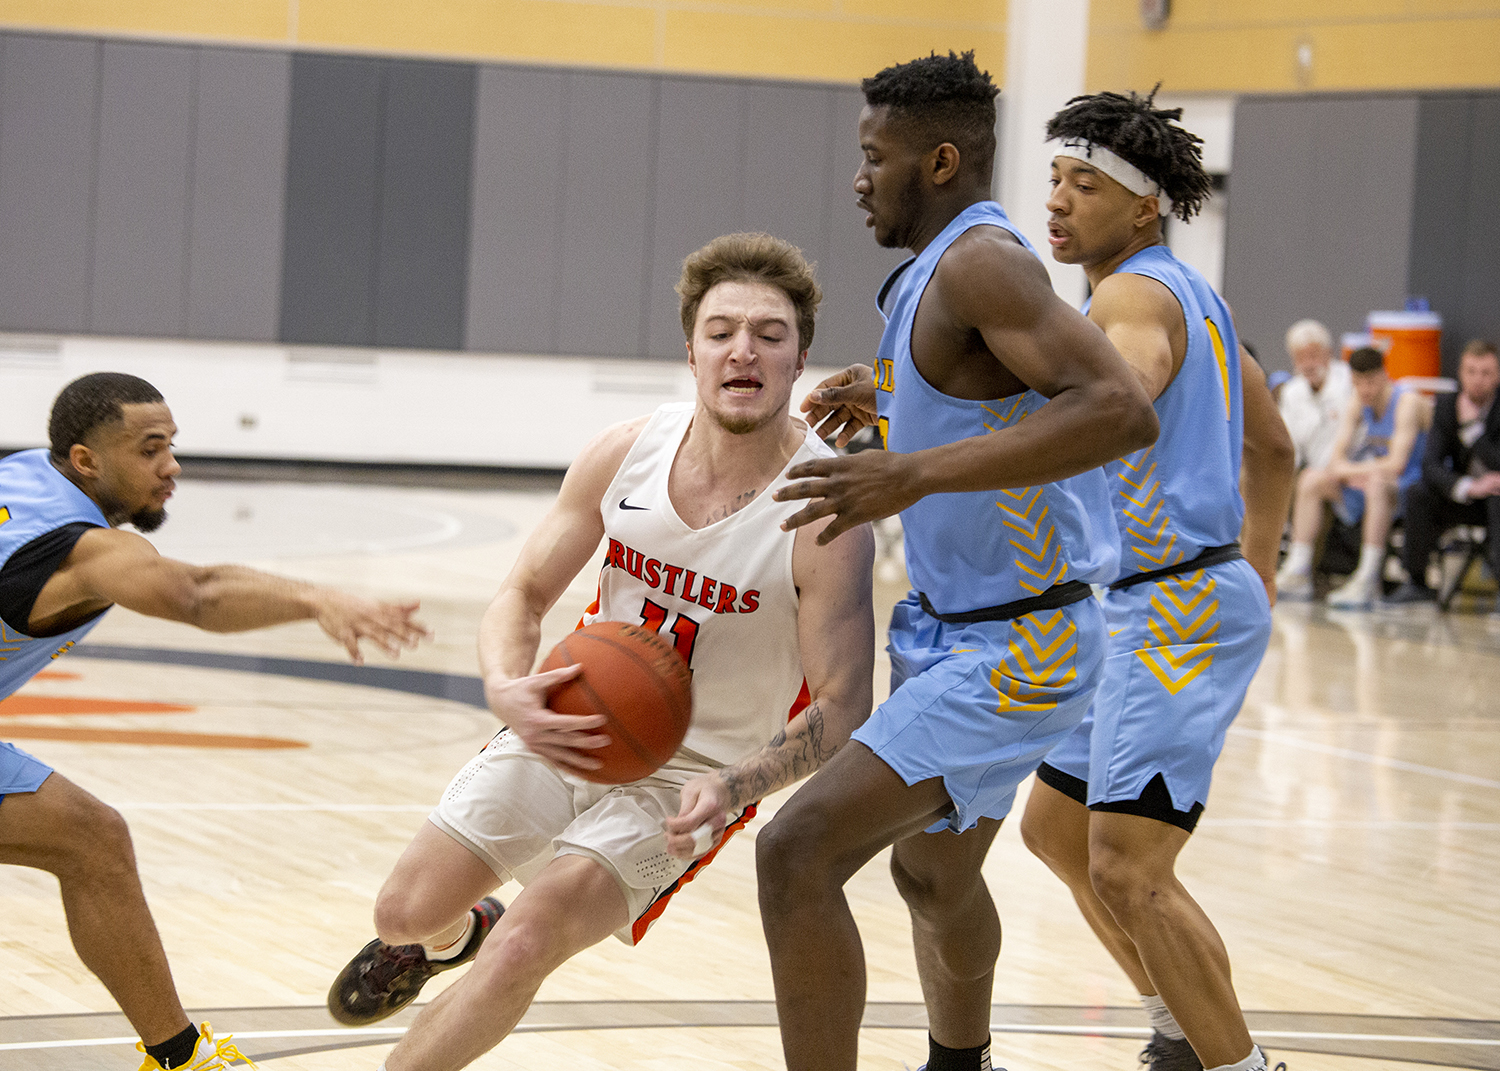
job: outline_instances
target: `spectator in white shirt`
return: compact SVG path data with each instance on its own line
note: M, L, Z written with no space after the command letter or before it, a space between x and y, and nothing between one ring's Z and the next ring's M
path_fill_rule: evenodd
M1292 325L1286 335L1286 348L1297 373L1280 391L1279 410L1295 445L1298 468L1322 468L1328 464L1341 415L1354 391L1349 369L1343 361L1334 359L1333 340L1327 328L1317 320L1305 319Z

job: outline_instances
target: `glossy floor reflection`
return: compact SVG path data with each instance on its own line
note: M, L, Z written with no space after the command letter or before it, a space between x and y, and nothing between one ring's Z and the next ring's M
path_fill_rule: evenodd
M163 552L195 561L235 560L384 597L419 597L437 639L394 666L372 657L372 672L346 672L338 651L311 625L220 637L114 610L86 644L0 708L0 738L14 739L123 811L132 827L144 879L185 1001L272 1068L375 1068L393 1035L339 1029L321 1008L331 976L369 937L372 900L388 870L451 775L495 731L492 716L475 705L474 632L482 610L553 493L531 483L489 490L185 480L157 542ZM1256 1034L1296 1071L1362 1071L1414 1062L1500 1069L1500 669L1500 623L1476 614L1415 610L1349 615L1289 604L1278 609L1271 650L1226 745L1207 814L1182 859L1182 875L1222 930ZM609 942L579 957L550 979L522 1030L474 1066L485 1068L781 1068L770 979L753 891L753 834L761 819L722 853L636 950ZM1134 1068L1144 1029L1130 986L1094 942L1063 887L1025 850L1013 828L1002 831L986 868L1006 931L995 996L995 1063L1016 1069ZM35 871L0 868L0 1068L135 1068L128 1028L69 946L54 880ZM866 939L871 1006L861 1065L886 1071L923 1062L926 1048L905 912L879 859L854 878L848 891ZM544 647L568 630L594 592L594 576L583 575L546 621ZM876 584L881 619L902 588L888 576Z

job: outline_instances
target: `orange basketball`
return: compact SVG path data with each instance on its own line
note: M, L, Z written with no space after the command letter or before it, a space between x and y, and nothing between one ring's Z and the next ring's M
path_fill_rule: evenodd
M603 761L601 769L576 772L590 781L612 784L628 783L651 775L673 755L685 737L691 717L690 670L673 645L653 631L623 622L595 622L569 634L557 644L540 667L541 672L581 663L585 672L549 693L548 706L559 713L575 715L603 714L609 721L600 731L611 738L611 744L587 753Z

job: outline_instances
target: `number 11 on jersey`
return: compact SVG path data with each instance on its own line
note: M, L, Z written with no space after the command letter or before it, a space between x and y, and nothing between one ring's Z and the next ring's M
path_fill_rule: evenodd
M674 646L691 670L692 657L699 626L698 622L684 614L678 612L669 630L673 638ZM644 627L660 634L670 612L648 598L644 600L641 615L641 622Z

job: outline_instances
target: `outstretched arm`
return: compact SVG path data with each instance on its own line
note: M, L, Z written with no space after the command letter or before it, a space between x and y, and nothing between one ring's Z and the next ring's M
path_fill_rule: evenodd
M429 633L413 618L419 603L384 603L236 565L196 566L161 556L149 541L134 533L103 527L85 531L64 563L46 585L33 610L33 619L117 604L145 615L178 621L214 632L236 632L313 618L330 637L345 648L354 662L363 662L360 642L370 640L394 657Z
M1241 492L1245 506L1240 539L1243 555L1261 577L1272 605L1276 602L1275 578L1281 535L1286 524L1295 482L1295 448L1266 383L1264 374L1257 361L1242 346L1240 352L1244 423L1241 477Z
M596 769L602 764L586 750L607 745L610 738L595 731L607 723L603 715L574 716L555 713L546 706L549 691L583 672L578 665L533 675L543 618L596 551L605 532L600 504L611 481L648 418L642 418L606 429L585 447L566 474L557 501L529 536L515 564L486 611L479 628L479 658L486 699L491 711L520 737L532 751L559 766L574 771Z
M702 853L693 841L692 832L706 824L716 841L732 816L750 804L813 773L846 743L851 733L870 713L873 690L874 626L871 589L874 542L869 526L861 526L825 545L817 544L813 529L797 533L793 559L794 578L799 591L798 628L800 652L811 701L767 746L738 763L693 779L684 786L679 814L667 820L668 850L681 859Z
M1022 383L1050 400L1025 420L1000 430L909 454L869 450L855 456L805 462L789 471L795 482L776 492L777 500L813 499L783 525L791 529L826 516L835 516L818 538L826 542L859 523L894 514L929 494L1033 486L1076 475L1153 443L1159 430L1150 399L1102 331L1054 294L1042 263L1013 240L979 233L993 228L975 228L945 253L923 298L924 307L938 295L942 315L955 328L978 333L990 353Z

